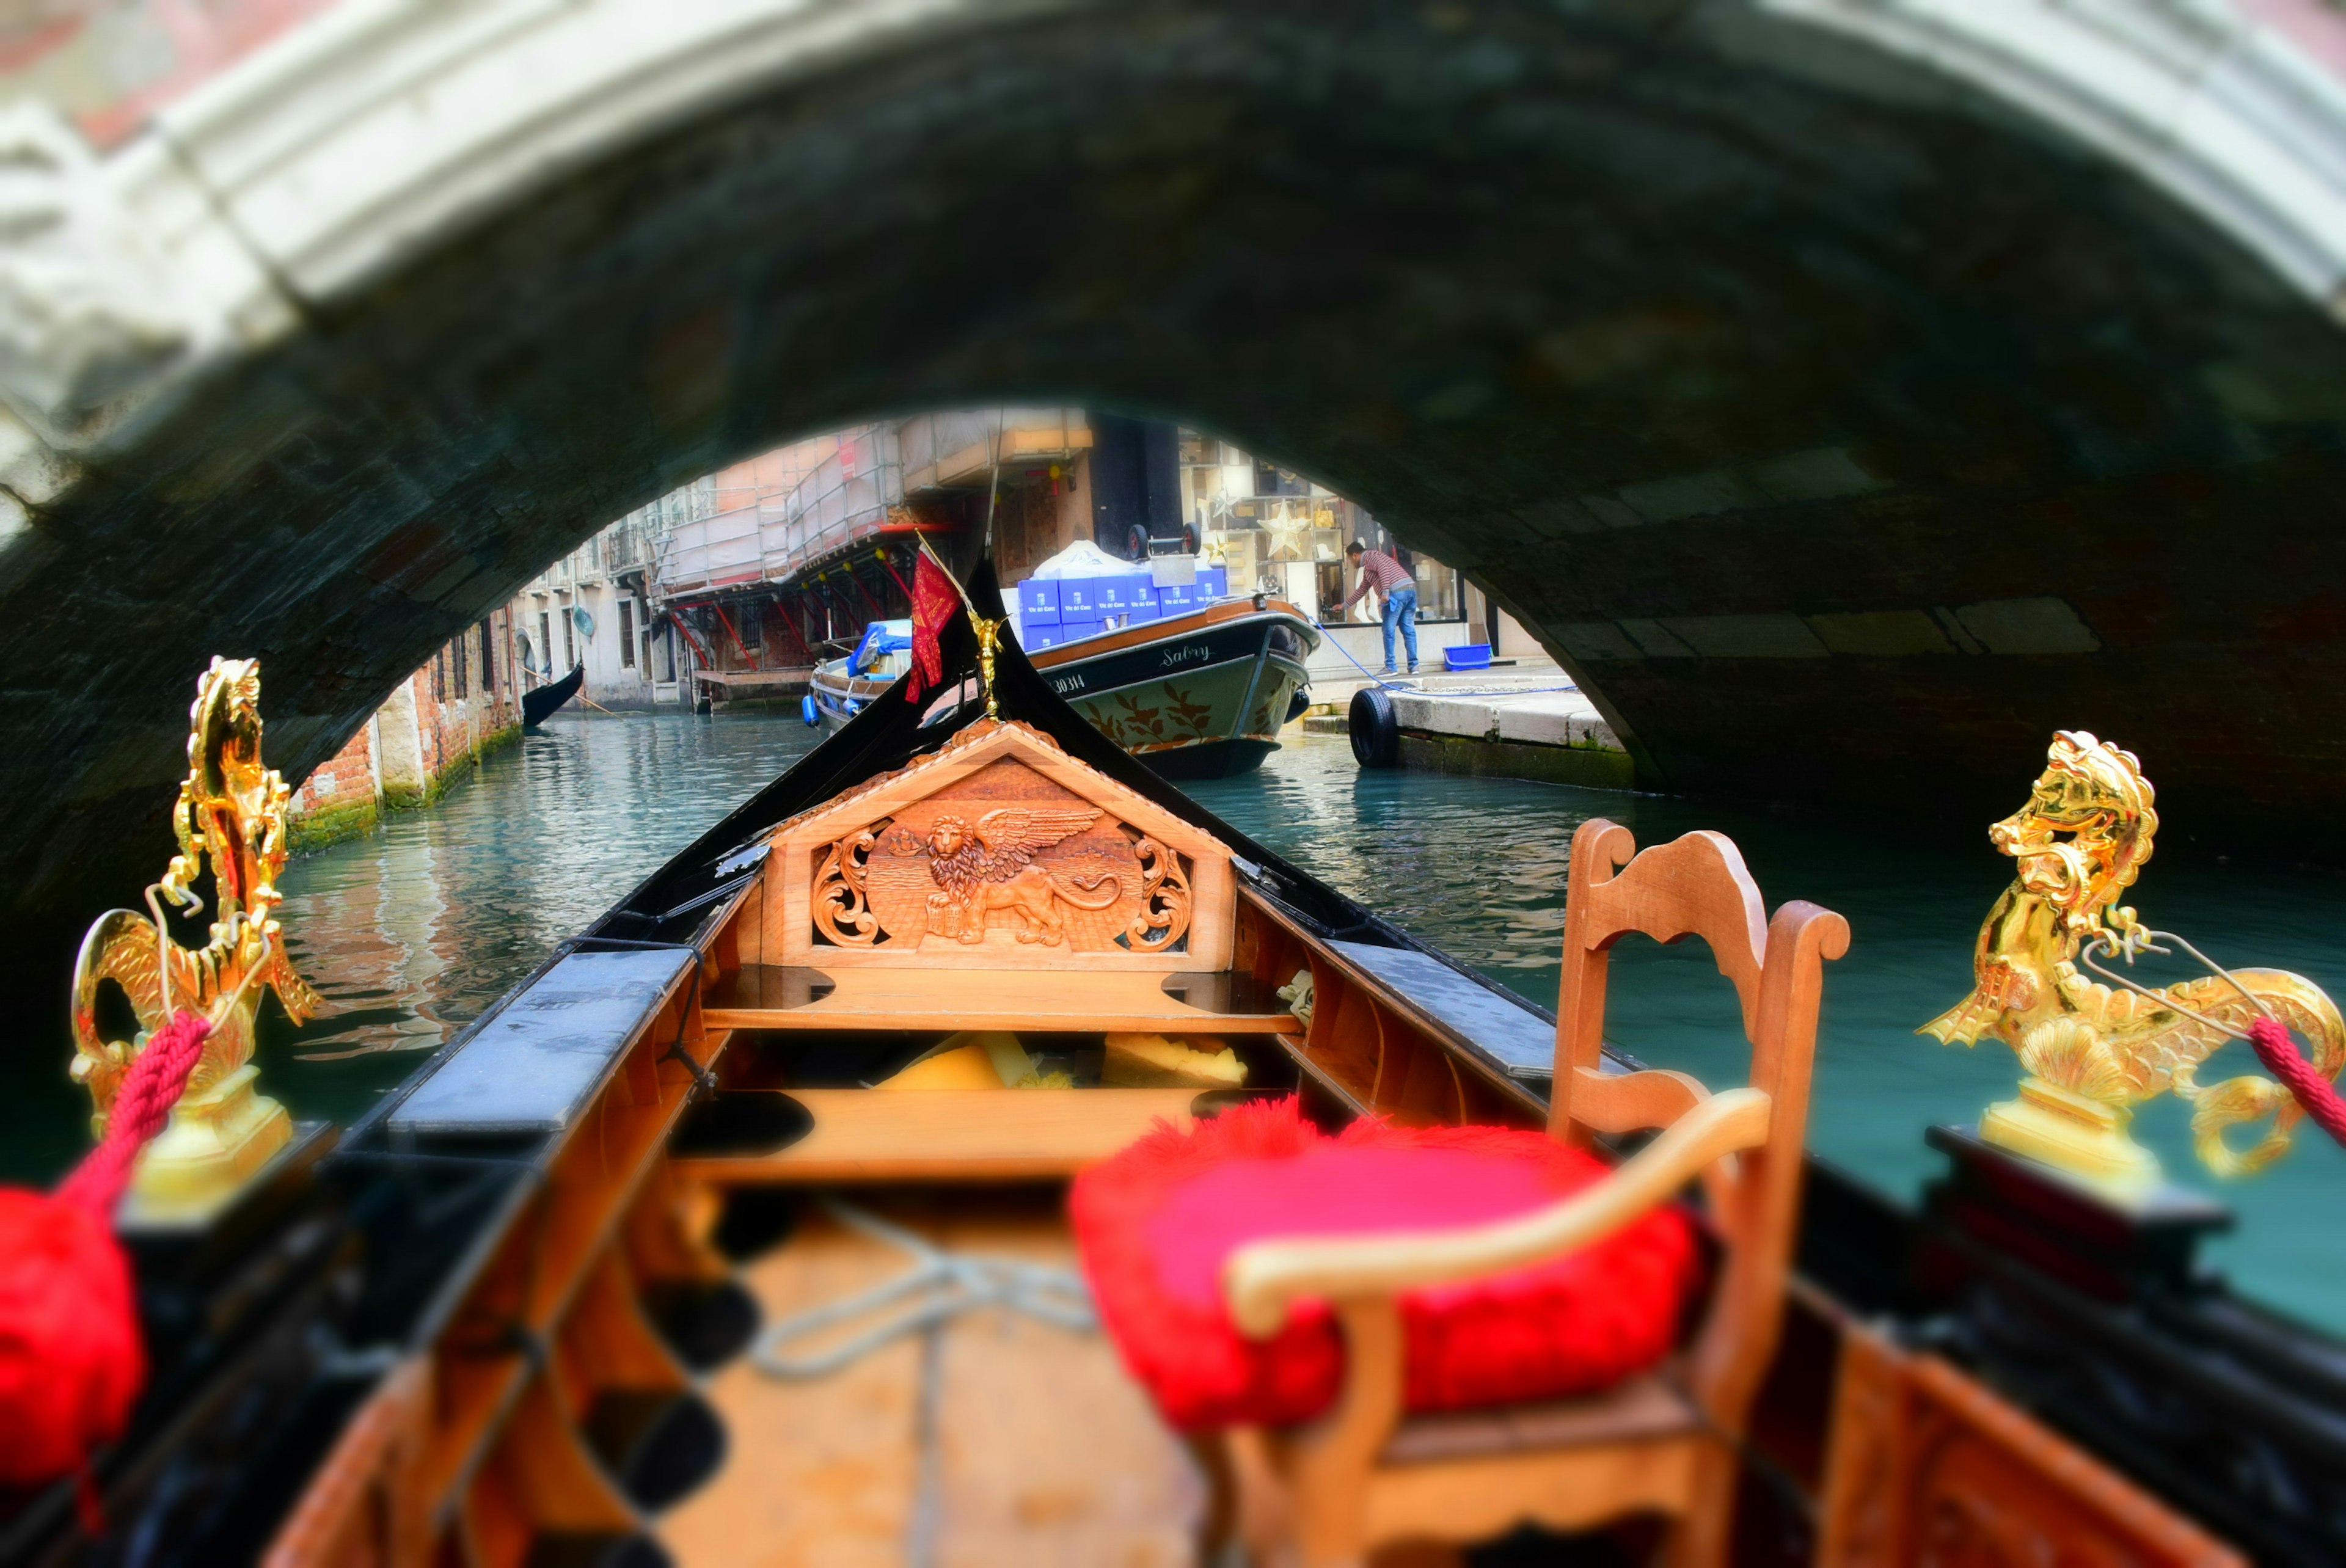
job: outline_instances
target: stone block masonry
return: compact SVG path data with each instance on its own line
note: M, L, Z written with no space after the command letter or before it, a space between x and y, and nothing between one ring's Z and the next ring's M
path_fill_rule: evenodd
M1515 693L1494 689L1492 677L1433 677L1423 690L1394 690L1392 698L1401 730L1401 762L1408 769L1520 779L1601 789L1626 789L1635 787L1635 764L1592 702L1577 690L1532 689Z
M312 771L293 792L288 835L295 852L305 852L372 830L383 810L423 807L435 800L492 749L519 738L521 717L511 655L509 616L500 610L443 647L428 664L410 675L335 755Z

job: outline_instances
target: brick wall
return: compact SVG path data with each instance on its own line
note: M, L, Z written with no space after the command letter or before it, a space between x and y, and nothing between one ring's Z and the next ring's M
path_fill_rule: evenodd
M502 609L442 647L429 663L411 675L336 755L312 771L292 793L290 830L296 849L311 849L370 830L382 808L423 805L438 796L488 749L516 734L521 721L508 612Z
M338 754L314 770L292 794L291 808L295 814L308 814L358 799L372 799L379 792L374 769L372 722L362 728Z

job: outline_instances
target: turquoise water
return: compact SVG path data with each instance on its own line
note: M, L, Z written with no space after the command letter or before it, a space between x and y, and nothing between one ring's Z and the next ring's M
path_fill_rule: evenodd
M1819 815L1488 779L1358 771L1342 739L1308 738L1285 748L1257 775L1193 787L1209 807L1329 882L1525 995L1554 1005L1569 837L1587 816L1612 816L1648 845L1700 827L1734 837L1771 903L1798 895L1842 911L1853 929L1850 955L1829 970L1810 1137L1819 1155L1905 1198L1940 1168L1921 1135L1928 1123L1969 1121L2016 1082L2016 1067L2004 1046L1944 1047L1912 1031L1968 991L1970 943L2011 867L1977 831L1928 826L1905 834ZM348 1120L576 930L810 746L811 734L791 717L563 718L489 760L433 810L395 816L382 831L298 861L285 878L291 952L329 1003L329 1016L263 1038L265 1085L300 1115ZM2137 1126L2178 1178L2217 1193L2239 1211L2239 1230L2210 1251L2243 1290L2298 1316L2346 1332L2346 1256L2330 1205L2346 1194L2346 1156L2309 1127L2278 1169L2246 1183L2217 1184L2190 1156L2181 1106L2168 1099L2146 1107ZM2346 878L2329 871L2256 871L2153 860L2133 900L2153 924L2185 932L2219 961L2293 968L2346 996ZM1732 991L1695 942L1669 950L1633 937L1618 950L1607 1033L1646 1059L1720 1083L1739 1081L1746 1058ZM2243 1046L2215 1059L2230 1072L2254 1067Z

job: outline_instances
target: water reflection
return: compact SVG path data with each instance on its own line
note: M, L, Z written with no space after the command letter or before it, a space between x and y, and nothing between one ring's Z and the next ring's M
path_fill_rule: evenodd
M1360 773L1342 740L1308 739L1281 750L1258 776L1195 786L1209 807L1317 875L1526 995L1554 1004L1569 837L1587 815L1611 815L1648 845L1704 826L1733 835L1770 898L1806 897L1845 913L1854 932L1850 957L1829 968L1810 1140L1818 1153L1904 1196L1939 1169L1920 1134L1933 1121L1967 1121L2014 1087L2017 1068L2004 1046L1943 1047L1912 1031L1967 992L1972 935L2011 871L1977 828L1899 833L1859 829L1828 817L1485 779ZM812 737L793 718L565 719L494 759L434 810L395 817L380 834L298 862L289 873L286 920L302 971L330 1001L330 1016L263 1042L269 1085L299 1115L349 1119L416 1065L415 1051L436 1045L665 859L808 748ZM2327 873L2254 873L2154 860L2136 900L2156 923L2188 933L2219 961L2293 968L2346 996L2337 933L2346 932L2346 881ZM2330 1220L2346 1156L2306 1127L2290 1156L2268 1176L2219 1188L2241 1213L2240 1231L2211 1254L2255 1295L2306 1318L2346 1329L2346 1260ZM1734 997L1697 942L1668 950L1631 937L1616 963L1610 1033L1647 1059L1719 1082L1738 1081L1746 1063ZM2137 1125L2173 1175L2213 1189L2190 1154L2183 1109L2169 1098L2147 1106ZM2237 1045L2216 1064L2230 1072L2251 1065Z
M308 1026L274 1034L270 1085L299 1115L348 1120L416 1066L415 1052L434 1048L536 966L552 946L599 915L644 876L811 748L814 737L802 724L767 717L668 717L617 720L559 719L489 759L431 810L393 815L380 832L295 862L285 877L288 949L328 1004Z

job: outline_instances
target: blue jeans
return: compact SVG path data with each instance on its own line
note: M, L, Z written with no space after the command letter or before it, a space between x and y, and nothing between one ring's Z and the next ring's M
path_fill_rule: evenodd
M1406 647L1409 667L1413 670L1419 662L1415 620L1417 593L1413 586L1398 587L1384 599L1382 627L1384 668L1394 668L1394 631L1398 621Z

